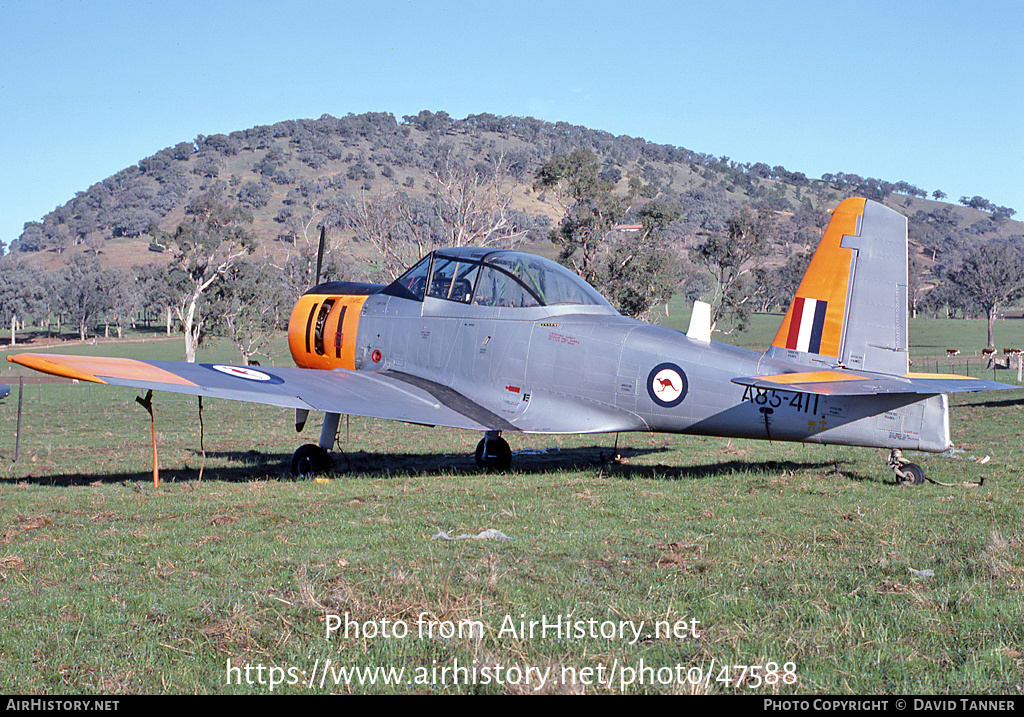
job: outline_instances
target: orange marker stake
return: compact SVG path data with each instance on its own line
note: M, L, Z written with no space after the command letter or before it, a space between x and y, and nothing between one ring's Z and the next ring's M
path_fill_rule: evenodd
M152 390L149 390L145 399L136 396L136 402L147 410L151 418L152 447L153 455L153 477L154 487L159 487L159 473L155 427L155 418L152 406Z

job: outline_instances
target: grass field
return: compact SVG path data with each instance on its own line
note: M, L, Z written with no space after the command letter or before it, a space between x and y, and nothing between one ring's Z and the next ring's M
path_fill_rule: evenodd
M134 401L137 392L89 384L25 383L19 461L13 462L19 378L9 368L0 375L14 389L0 411L0 600L7 623L0 639L0 691L7 693L430 693L1019 694L1024 688L1024 447L1021 429L1024 392L959 395L950 409L956 452L917 457L935 482L916 488L895 487L883 451L642 434L618 436L623 462L609 462L616 437L515 436L513 471L482 475L470 456L477 434L355 418L342 423L337 475L298 483L287 477L287 461L298 443L316 440L318 425L296 437L290 411L217 401L204 403L202 441L195 399L158 394L155 418L162 483L153 487L149 415ZM921 321L911 323L914 361L948 370L945 347L981 348L983 325ZM75 352L180 358L180 341L67 347ZM754 329L733 341L761 347L769 344L779 317L759 317ZM235 361L228 348L214 346L200 360ZM1012 322L1001 322L1001 342L1015 346ZM446 540L487 530L501 531L497 538ZM670 319L685 324L685 313L671 308Z

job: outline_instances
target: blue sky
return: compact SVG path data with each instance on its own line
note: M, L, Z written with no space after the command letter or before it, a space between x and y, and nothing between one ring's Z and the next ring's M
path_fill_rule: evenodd
M372 3L225 1L151 3L98 0L0 0L0 240L8 244L32 221L108 176L178 141L290 119L383 110L400 118L427 108L461 118L474 113L528 116L586 126L749 162L764 162L813 176L842 171L944 191L952 198L977 195L1024 212L1024 2L976 2L711 2L439 2L376 0Z

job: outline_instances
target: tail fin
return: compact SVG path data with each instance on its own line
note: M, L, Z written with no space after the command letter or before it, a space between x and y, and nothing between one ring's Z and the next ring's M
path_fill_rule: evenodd
M907 302L908 272L907 221L904 216L878 203L856 198L843 201L836 209L768 353L772 356L802 363L841 366L874 372L901 375L908 373Z

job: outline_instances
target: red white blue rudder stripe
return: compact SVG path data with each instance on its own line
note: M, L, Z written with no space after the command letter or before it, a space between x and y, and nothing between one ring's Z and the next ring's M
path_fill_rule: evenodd
M785 348L815 354L820 353L821 343L828 303L827 301L798 297L794 300L793 313Z

